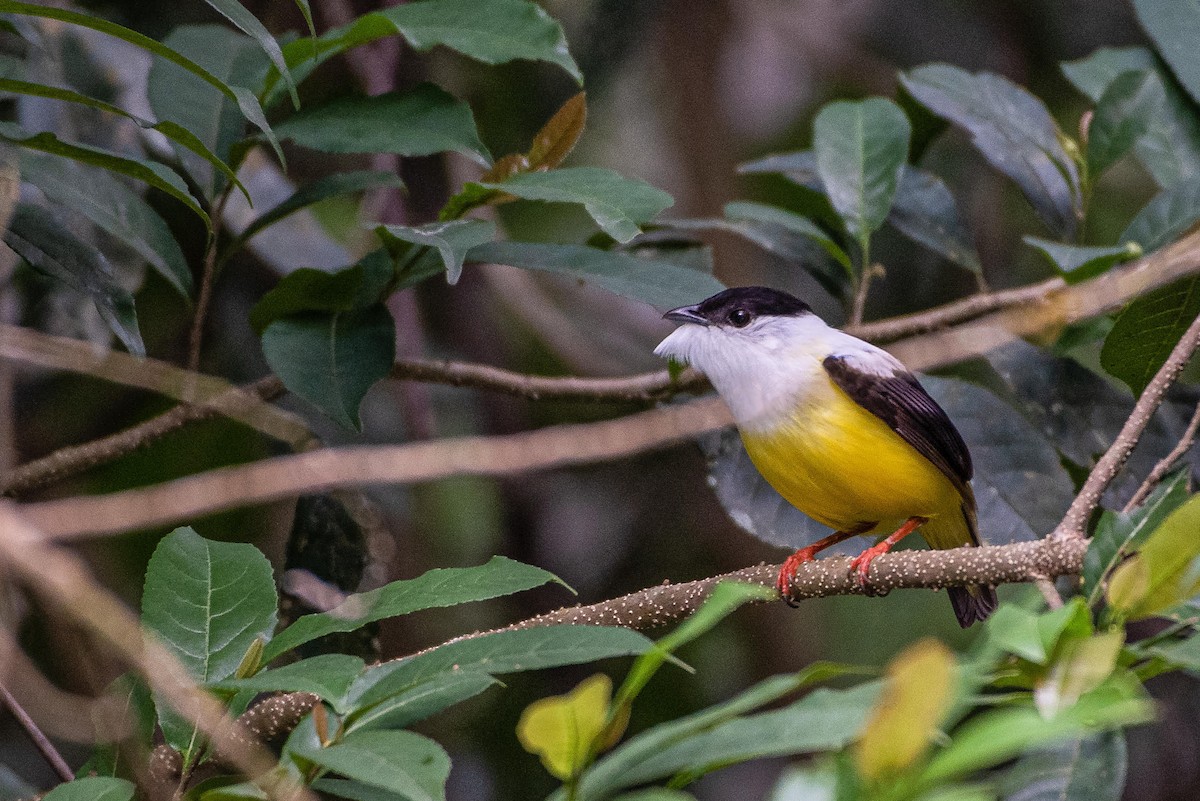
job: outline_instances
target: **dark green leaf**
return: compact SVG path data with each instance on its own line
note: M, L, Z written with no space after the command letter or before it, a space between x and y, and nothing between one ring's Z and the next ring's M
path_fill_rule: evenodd
M393 730L367 730L346 735L341 741L324 748L306 748L295 751L299 756L349 779L393 792L412 801L437 801L445 798L445 783L450 771L450 761L444 750L434 741L412 732Z
M206 0L206 2L224 16L239 29L254 39L267 55L274 67L282 76L288 88L294 106L298 108L300 104L295 82L287 66L281 47L277 41L256 17L236 0ZM311 13L307 11L307 2L300 6L306 13L306 19L311 29L312 25Z
M289 273L252 308L249 318L251 325L260 337L271 323L289 316L305 312L347 312L359 307L358 300L364 276L362 267L357 265L335 273L308 268L302 268Z
M82 167L64 159L26 154L21 160L22 179L35 185L51 200L80 213L100 228L122 242L144 259L186 297L192 289L192 275L182 252L166 223L145 201L106 171Z
M1114 731L1078 738L1074 738L1061 743L1027 752L1004 774L1000 783L1001 801L1120 801L1124 789L1127 759L1125 740L1121 732Z
M766 224L771 227L778 227L807 238L815 242L841 265L849 275L852 271L850 259L842 248L824 230L808 219L781 208L764 204L751 202L731 202L724 207L724 215L732 221L749 221Z
M495 234L495 224L489 221L477 220L453 220L442 222L437 222L415 227L395 225L381 225L374 229L381 239L388 237L436 249L445 267L448 284L456 284L461 276L464 258L472 248L492 240Z
M1101 350L1101 364L1107 372L1125 382L1136 395L1140 395L1193 321L1200 313L1200 278L1186 278L1136 298L1119 315Z
M1069 238L1075 234L1082 206L1082 197L1077 167L1062 146L1058 128L1043 103L1030 93L1000 76L986 72L975 74L945 64L935 64L921 67L901 75L901 81L914 98L937 114L970 133L973 143L993 166L1016 182L1041 218L1056 235Z
M278 144L257 100L252 93L238 87L232 87L171 47L127 28L100 18L67 9L0 0L0 13L7 13L47 18L82 26L120 39L152 53L182 68L219 91L237 105L244 117L259 128L279 154Z
M450 606L498 597L533 588L559 579L544 570L497 556L484 565L467 568L433 569L414 579L393 582L379 589L351 596L336 608L328 612L303 616L276 636L268 645L264 654L264 661L268 661L297 646L330 633L351 631L367 623L424 609Z
M1134 241L1141 245L1144 252L1149 253L1175 241L1200 221L1200 184L1185 182L1162 190L1142 209L1120 236L1120 242Z
M256 693L269 692L303 692L312 693L329 702L340 712L338 703L364 668L363 660L354 656L343 654L324 654L272 669L264 670L248 678L228 678L211 685L218 689L250 690Z
M152 64L147 82L147 96L158 119L193 133L202 145L220 159L232 158L232 147L245 133L245 118L234 99L173 63L159 60ZM171 30L164 43L199 63L223 81L241 85L255 85L269 64L262 52L250 38L224 25L185 25ZM193 152L180 152L182 163L212 197L218 188L211 162L197 158Z
M393 173L370 171L353 171L333 174L317 180L302 187L278 205L260 215L244 229L225 252L232 253L262 230L303 209L333 197L345 194L361 192L382 187L403 187L403 181Z
M157 131L175 143L199 157L218 170L245 194L246 190L230 167L219 158L197 137L190 131L171 121L156 123L134 115L116 106L67 89L19 81L0 79L0 91L8 91L19 94L42 97L79 104L121 116L134 122L144 129Z
M468 262L488 262L558 273L596 284L611 292L662 307L672 307L695 301L720 291L725 287L712 276L696 270L662 261L641 259L630 255L582 246L516 242L492 242L472 249L467 258Z
M311 788L325 794L354 801L407 801L408 795L400 794L364 783L347 779L321 778L312 783Z
M818 171L829 199L841 217L849 233L865 252L870 235L882 225L891 208L903 166L907 158L911 127L903 111L891 101L881 98L870 98L859 102L841 101L826 105L813 122L813 145Z
M109 777L85 777L59 785L42 797L42 801L132 801L136 789L133 783L124 779Z
M1140 257L1142 253L1141 246L1134 242L1130 242L1117 246L1084 246L1064 244L1047 240L1032 236L1024 236L1023 241L1043 254L1059 271L1068 283L1075 283L1093 278L1103 273L1116 264Z
M348 700L357 709L364 709L399 693L407 691L440 674L461 671L485 672L492 675L543 669L571 664L578 664L606 658L642 654L654 644L641 634L625 628L576 625L557 625L519 630L500 631L450 643L412 657L387 663L368 670L351 690Z
M1200 57L1194 44L1200 39L1200 6L1190 2L1181 3L1170 0L1132 0L1139 21L1154 42L1157 50L1195 102L1200 103Z
M470 699L500 682L483 670L469 671L458 670L439 674L362 709L347 719L347 732L359 729L405 728L462 701Z
M232 676L252 642L259 637L269 637L276 623L277 596L270 563L260 551L250 544L219 542L203 539L190 528L181 528L162 538L148 564L142 601L142 623L179 658L191 677L200 683L218 681Z
M1177 666L1194 674L1200 672L1200 637L1193 634L1185 639L1170 642L1150 648L1149 654L1162 659L1173 666Z
M1108 85L1096 106L1093 119L1088 128L1086 159L1089 171L1096 178L1129 151L1148 129L1152 120L1161 115L1166 102L1165 90L1157 73L1151 69L1120 74Z
M87 145L62 141L51 132L30 133L12 123L0 122L0 138L23 147L56 155L132 177L162 191L183 202L203 220L206 226L211 225L208 216L188 191L183 181L177 174L160 164L125 156L100 148Z
M432 84L423 84L409 91L389 93L371 97L342 97L322 106L302 110L275 128L280 139L289 139L305 147L329 153L393 153L406 156L428 155L444 151L457 151L484 165L491 160L486 148L479 139L470 107Z
M902 170L892 207L886 222L908 238L978 275L982 273L982 268L972 237L958 211L957 205L949 190L941 180L931 173L907 164Z
M279 376L289 390L312 403L340 424L356 429L360 428L358 408L368 389L389 374L395 359L395 324L387 308L381 304L344 312L308 312L273 321L265 330L262 337L263 353L272 370Z
M619 242L627 242L640 233L639 225L648 222L674 202L670 195L642 181L626 178L610 170L593 167L575 167L544 171L519 173L504 181L495 183L479 182L484 189L501 191L524 199L581 204L601 228Z
M1170 187L1187 182L1194 182L1200 174L1200 121L1193 109L1191 102L1150 51L1142 47L1119 48L1101 48L1082 60L1062 64L1063 72L1074 85L1095 102L1099 101L1108 85L1119 75L1128 71L1155 70L1163 86L1166 101L1150 121L1146 132L1135 146L1135 154L1153 176L1160 187Z
M102 318L130 352L135 355L145 356L145 348L138 326L133 296L116 281L107 259L93 246L78 239L46 209L21 202L16 208L3 235L3 241L34 268L61 281L91 298Z
M1138 549L1150 532L1157 528L1166 517L1187 499L1188 478L1187 471L1178 471L1163 481L1141 505L1127 513L1105 510L1099 519L1084 559L1082 587L1087 594L1088 604L1094 606L1102 596L1104 578L1125 558Z

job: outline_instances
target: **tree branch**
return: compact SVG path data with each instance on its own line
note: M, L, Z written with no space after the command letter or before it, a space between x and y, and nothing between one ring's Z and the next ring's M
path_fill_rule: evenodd
M33 743L35 747L63 782L73 781L74 773L62 755L15 698L4 685L0 685L0 702L14 717Z
M1180 440L1168 455L1157 462L1138 489L1125 505L1123 512L1127 513L1141 504L1174 466L1191 448L1200 429L1200 404L1198 404L1194 413Z

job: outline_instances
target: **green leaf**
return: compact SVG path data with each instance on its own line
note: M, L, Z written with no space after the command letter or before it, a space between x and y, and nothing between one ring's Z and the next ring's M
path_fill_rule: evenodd
M1108 85L1121 74L1128 71L1153 70L1159 77L1165 93L1165 102L1149 122L1146 132L1133 148L1138 158L1154 177L1159 186L1165 188L1196 180L1200 175L1200 120L1193 110L1189 99L1149 50L1140 47L1118 48L1100 48L1086 58L1062 64L1062 71L1076 87L1095 102L1099 101Z
M93 246L78 239L45 208L19 202L3 234L3 241L34 268L60 281L91 298L104 321L130 352L138 356L145 356L145 347L138 327L137 316L132 295L117 282L106 258Z
M1183 279L1134 299L1117 317L1113 328L1105 340L1100 356L1101 364L1108 373L1125 382L1136 395L1140 395L1193 321L1200 313L1200 278L1193 277Z
M1165 89L1156 72L1149 70L1122 73L1108 85L1096 106L1093 119L1088 128L1086 159L1091 176L1098 177L1129 151L1148 129L1153 119L1161 114L1166 101Z
M557 273L597 285L611 292L662 307L672 307L689 303L721 291L724 287L717 279L700 271L663 261L643 259L622 253L575 245L515 242L493 242L473 248L468 255L467 262L490 262Z
M321 778L312 783L311 788L322 793L355 801L407 801L409 796L397 793L357 781L342 779Z
M606 674L600 673L588 677L567 694L542 698L528 705L521 714L516 730L518 740L526 751L539 757L546 770L555 778L565 780L578 775L588 763L593 749L593 743L605 731L606 721L612 694L612 682Z
M933 786L1012 759L1027 750L1053 741L1152 720L1155 714L1154 706L1138 682L1123 673L1110 679L1098 688L1086 694L1074 705L1048 720L1031 706L995 709L975 716L955 731L950 746L933 756L921 777L923 782Z
M21 179L37 186L49 200L67 207L83 215L98 227L122 242L144 259L184 296L190 295L192 287L192 274L180 248L166 223L144 200L106 171L81 167L67 160L25 153L21 161Z
M362 658L344 654L324 654L275 668L261 671L248 678L230 678L209 685L215 689L250 690L256 693L271 692L305 692L314 694L334 705L336 711L343 711L336 705L365 667Z
M907 648L888 664L884 688L853 751L860 775L869 782L875 783L892 779L915 764L927 751L948 712L955 693L955 659L952 653L938 641L927 637Z
M1022 238L1024 242L1042 253L1059 271L1068 283L1076 283L1093 278L1103 273L1116 264L1138 258L1142 255L1142 247L1135 242L1127 242L1123 245L1115 246L1083 246L1063 244L1028 235Z
M148 563L142 600L142 623L180 660L192 678L201 683L220 681L233 675L246 651L257 637L269 638L276 622L277 597L271 565L256 547L243 543L218 542L202 538L190 528L178 528L160 541Z
M1200 525L1200 496L1194 496L1172 512L1145 540L1141 548L1137 551L1138 557L1122 564L1113 573L1109 587L1109 601L1125 618L1134 620L1151 616L1197 594L1200 590L1200 575L1197 571L1197 558L1200 554L1200 539L1195 535ZM1144 566L1144 585L1135 593L1123 593L1117 598L1122 573Z
M367 623L424 609L445 607L503 596L559 580L552 574L538 568L498 556L481 566L466 568L433 569L414 579L396 581L375 590L350 596L341 604L329 612L304 615L268 642L263 661L268 661L302 644L331 633L351 631Z
M781 208L764 204L751 202L731 202L724 207L724 215L732 221L751 221L779 227L814 241L843 267L848 275L852 275L853 270L849 256L845 252L825 231L808 219Z
M581 204L601 228L619 242L627 242L641 233L639 225L648 222L674 202L670 195L642 181L626 178L610 170L593 167L573 167L544 171L519 173L502 182L479 182L479 186L489 190L498 190L524 199Z
M1045 224L1058 236L1071 239L1076 231L1082 207L1082 198L1078 169L1061 144L1061 133L1043 103L1024 89L995 74L984 72L973 74L945 64L931 64L900 75L901 83L915 99L935 113L967 131L976 147L992 166L1015 181Z
M275 68L282 76L288 88L294 106L299 109L300 103L295 82L289 70L279 43L255 16L236 0L206 0L206 2L224 16L239 29L255 40L266 54ZM311 12L307 10L307 2L300 6L305 13L306 21L311 29L312 25Z
M30 133L12 123L0 122L0 138L26 148L68 158L86 164L103 168L112 172L127 175L162 191L182 202L202 219L208 228L211 224L208 216L188 191L184 182L178 175L161 164L125 156L96 147L60 140L51 132Z
M813 145L819 174L829 199L841 217L847 230L866 253L869 236L882 225L890 210L907 156L911 127L902 110L891 101L881 98L870 98L859 102L839 101L824 106L813 122Z
M654 753L643 753L643 758L633 765L624 760L625 769L615 776L610 768L585 772L579 787L578 800L602 798L616 790L628 788L681 773L692 780L716 768L760 758L841 749L858 735L879 692L879 683L872 682L847 690L820 689L783 708L727 721L667 744ZM596 764L598 768L608 761L617 759L623 749L617 749L608 759Z
M1074 705L1083 694L1096 688L1112 674L1124 641L1124 632L1118 628L1084 638L1073 638L1065 641L1046 675L1038 680L1034 689L1034 704L1045 719L1052 718L1064 710Z
M641 654L652 647L652 642L639 633L623 628L595 626L558 625L518 630L500 631L450 643L406 659L390 662L368 670L352 688L347 700L357 709L363 709L447 672L469 671L484 672L494 675L590 662L606 658Z
M157 118L193 133L205 148L221 159L232 158L233 145L244 137L246 121L235 99L173 63L157 60L151 65L146 93ZM224 25L184 25L171 31L163 43L199 63L223 81L243 86L256 84L269 64L262 52L250 38ZM214 197L219 187L213 165L190 152L179 152L184 166L210 196Z
M498 680L482 670L464 671L460 670L437 674L428 679L357 711L346 720L347 732L362 729L405 728L462 701L469 699L498 684ZM340 704L338 710L343 711Z
M381 225L374 228L377 235L386 241L387 237L436 249L445 267L448 284L455 285L461 276L464 260L471 249L492 240L495 234L495 224L489 221L477 220L452 220L430 223L420 226Z
M393 153L405 156L422 156L447 151L457 151L484 165L490 164L490 154L479 139L470 107L433 84L422 84L411 90L368 97L345 96L318 107L304 109L276 127L277 136L308 148L330 153Z
M307 312L275 320L264 331L262 337L263 352L268 364L289 390L312 403L338 423L357 430L361 427L358 410L362 399L371 386L388 375L395 360L395 325L390 313L381 303L367 308L329 312Z
M1195 225L1200 218L1200 184L1181 183L1160 191L1137 215L1120 236L1120 241L1134 241L1141 245L1144 252L1149 253L1175 241Z
M198 64L165 44L119 25L100 18L66 9L0 0L0 12L53 19L88 28L120 39L152 53L180 67L211 86L233 101L241 111L244 117L259 128L278 153L278 144L254 95L239 88L232 87L206 70Z
M124 779L109 777L84 777L59 785L43 796L43 801L132 801L136 789L133 783Z
M305 208L340 195L361 192L383 187L402 188L403 182L399 176L387 172L367 171L353 171L332 174L305 185L276 206L260 215L243 230L226 250L227 255L241 248L247 241L266 228Z
M1038 665L1044 665L1048 662L1054 642L1047 645L1040 622L1040 615L1016 605L1005 604L1000 606L986 623L986 628L989 645Z
M1187 499L1188 471L1177 471L1162 482L1141 505L1127 513L1104 510L1098 521L1084 558L1082 587L1087 594L1087 603L1094 607L1101 599L1105 577L1123 560L1138 549L1149 534L1159 526L1166 517Z
M1156 49L1194 101L1200 103L1200 57L1195 50L1195 42L1200 39L1200 6L1190 2L1180 3L1169 0L1133 0L1134 9L1142 26L1156 45Z
M392 262L385 251L374 251L354 265L332 273L309 268L300 268L289 273L252 308L249 316L250 322L259 337L271 323L288 316L308 312L341 312L366 309L380 302L393 276Z
M1024 753L1014 765L1005 772L999 784L1002 801L1120 801L1125 783L1127 756L1124 736L1119 730L1077 738Z
M171 121L156 123L134 115L116 106L67 89L20 81L0 79L0 90L32 96L43 97L86 106L129 119L144 129L158 131L176 144L196 155L221 172L249 198L247 191L231 168L219 158L197 137L190 131Z
M358 731L345 736L341 741L324 748L303 748L296 751L299 756L354 781L393 792L411 801L439 801L445 798L445 783L450 771L450 761L444 750L434 741L412 732L393 730Z

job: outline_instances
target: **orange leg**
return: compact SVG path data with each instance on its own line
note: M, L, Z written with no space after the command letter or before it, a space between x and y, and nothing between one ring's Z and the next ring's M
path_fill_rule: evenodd
M851 571L857 573L858 580L861 586L866 587L868 580L869 564L878 556L887 552L904 538L929 520L924 517L911 517L899 529L875 545L866 549L852 560L850 567Z
M785 561L778 576L776 586L784 600L791 606L797 606L790 598L791 585L797 570L802 564L814 560L817 553L842 541L870 530L876 524L872 523L863 523L851 529L836 532L810 545L796 551Z

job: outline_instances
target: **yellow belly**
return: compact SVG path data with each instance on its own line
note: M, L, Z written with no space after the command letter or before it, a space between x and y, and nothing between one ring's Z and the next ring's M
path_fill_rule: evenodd
M816 396L801 401L791 415L776 426L741 433L747 452L762 475L785 499L812 518L836 530L846 530L867 523L876 523L875 534L887 534L910 516L930 517L930 528L941 531L952 528L937 539L955 540L934 547L951 547L971 539L962 517L961 496L947 477L878 418L852 401L831 383Z

